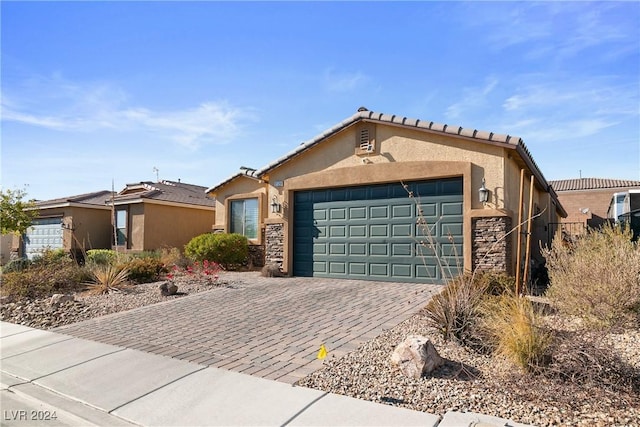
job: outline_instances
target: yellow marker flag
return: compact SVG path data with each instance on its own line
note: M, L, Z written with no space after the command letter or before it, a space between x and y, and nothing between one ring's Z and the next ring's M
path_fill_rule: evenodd
M326 358L327 354L327 352L326 348L324 344L321 344L319 351L317 355L317 359L322 359Z

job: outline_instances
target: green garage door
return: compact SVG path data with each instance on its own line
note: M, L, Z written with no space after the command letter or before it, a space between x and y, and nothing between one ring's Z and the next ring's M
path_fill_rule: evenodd
M324 277L395 281L432 282L438 283L462 271L463 247L463 215L462 178L415 182L352 187L334 189L299 191L294 194L294 275Z
M44 218L34 220L24 236L24 254L30 259L37 255L40 255L46 249L58 249L63 247L62 232L62 218Z

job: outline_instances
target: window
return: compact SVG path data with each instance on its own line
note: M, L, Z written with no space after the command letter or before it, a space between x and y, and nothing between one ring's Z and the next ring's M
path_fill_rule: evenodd
M231 219L230 222L230 232L244 235L249 239L258 239L258 198L253 198L251 199L235 200L231 201L230 206Z
M127 209L120 209L116 211L116 246L122 246L126 245L127 239Z

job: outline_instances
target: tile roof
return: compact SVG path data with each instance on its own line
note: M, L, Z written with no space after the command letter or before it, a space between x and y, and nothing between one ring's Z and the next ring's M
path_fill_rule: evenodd
M72 203L101 206L105 206L110 199L113 192L106 190L102 190L95 192L87 193L79 195L59 198L42 201L37 201L36 204L38 208L43 208Z
M141 199L146 199L186 204L211 207L215 207L215 200L205 194L206 187L174 181L164 180L156 183L145 181L139 183L129 184L119 193L115 196L114 200L116 204Z
M565 191L575 191L582 190L601 189L626 188L635 187L640 188L640 181L614 179L598 178L576 178L578 179L554 180L549 182L553 189L558 192Z
M280 158L257 170L245 170L232 176L218 184L207 189L207 193L214 191L220 187L237 178L244 175L258 179L273 169L291 160L328 137L360 121L372 121L419 129L424 131L455 135L476 140L479 142L509 146L516 149L529 168L533 172L541 186L549 191L549 185L520 137L504 134L498 134L491 132L451 125L387 114L373 112L361 106L355 114L300 145Z

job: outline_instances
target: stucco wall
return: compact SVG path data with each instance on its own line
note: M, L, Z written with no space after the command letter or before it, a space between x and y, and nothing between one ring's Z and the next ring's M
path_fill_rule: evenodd
M77 207L73 207L69 209L73 223L71 225L73 229L73 237L70 243L72 248L78 250L103 249L111 248L112 235L111 220L111 209L92 209Z
M137 251L144 250L145 228L145 205L142 203L136 203L128 206L128 228L127 232L128 236L127 249Z
M144 250L152 250L159 249L163 247L176 247L182 250L185 244L189 242L195 236L206 233L211 231L214 220L214 211L211 209L199 209L183 207L149 203L144 203Z

